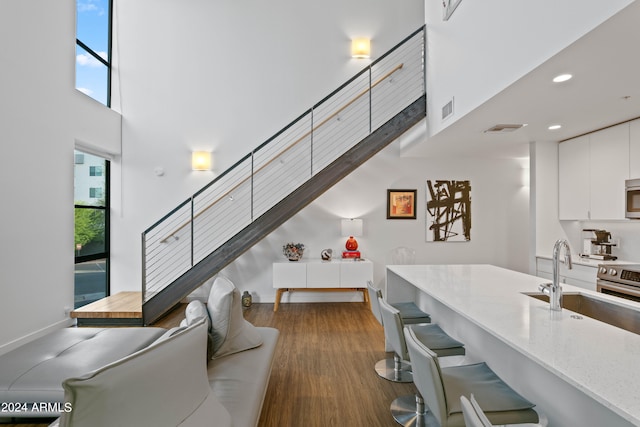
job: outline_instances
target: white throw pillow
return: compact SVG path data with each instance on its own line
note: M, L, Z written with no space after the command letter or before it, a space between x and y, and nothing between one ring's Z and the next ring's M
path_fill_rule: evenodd
M213 338L211 332L211 321L209 317L208 311L204 303L199 300L194 300L189 303L185 309L185 318L180 323L180 327L186 327L191 325L198 321L200 318L204 318L206 323L208 332L207 347L207 358L210 359L213 354Z
M241 351L257 347L262 344L262 338L253 325L244 319L242 309L240 292L229 279L219 275L214 282L207 303L207 308L211 322L211 330L213 341L213 359Z
M208 328L210 328L210 322L209 315L207 309L205 305L202 301L198 300L194 300L187 305L185 309L185 319L181 322L181 326L188 326L194 323L195 320L199 318L205 318Z

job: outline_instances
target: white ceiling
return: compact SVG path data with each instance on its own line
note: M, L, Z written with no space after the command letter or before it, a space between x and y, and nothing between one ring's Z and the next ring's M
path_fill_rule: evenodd
M476 109L425 142L414 145L405 152L409 156L429 156L464 155L485 157L528 157L528 143L532 141L560 141L640 116L640 2L636 1L629 6ZM483 132L496 124L513 124L524 123L528 125L511 133L493 134ZM574 78L564 83L553 83L552 78L561 73L570 73ZM563 128L553 131L548 130L548 125L561 124Z

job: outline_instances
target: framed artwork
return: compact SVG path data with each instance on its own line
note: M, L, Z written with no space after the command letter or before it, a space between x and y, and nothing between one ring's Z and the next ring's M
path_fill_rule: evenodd
M387 219L416 219L416 202L417 190L387 189Z
M458 6L462 0L443 0L443 20L446 21L448 20Z
M434 180L428 180L426 196L426 242L442 241L444 242L455 241L461 242L470 241L471 221L471 188L470 181Z

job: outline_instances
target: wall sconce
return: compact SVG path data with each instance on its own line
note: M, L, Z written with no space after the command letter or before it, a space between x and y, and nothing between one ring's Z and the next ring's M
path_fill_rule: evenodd
M206 171L211 170L211 153L204 151L193 151L192 154L192 170L197 171Z
M346 250L342 254L342 258L360 258L360 251L358 251L358 243L354 237L360 237L363 233L363 219L341 219L341 235L349 237L345 245Z
M370 58L370 39L366 38L356 38L352 40L351 51L351 56L354 58L360 58L358 59L366 58Z

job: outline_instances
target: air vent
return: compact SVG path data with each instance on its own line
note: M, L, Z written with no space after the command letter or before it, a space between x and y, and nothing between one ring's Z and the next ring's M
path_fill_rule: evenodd
M447 118L453 114L453 108L454 98L452 98L449 102L442 107L442 118L443 120Z
M523 124L498 124L484 131L484 133L504 133L513 132L527 125Z

